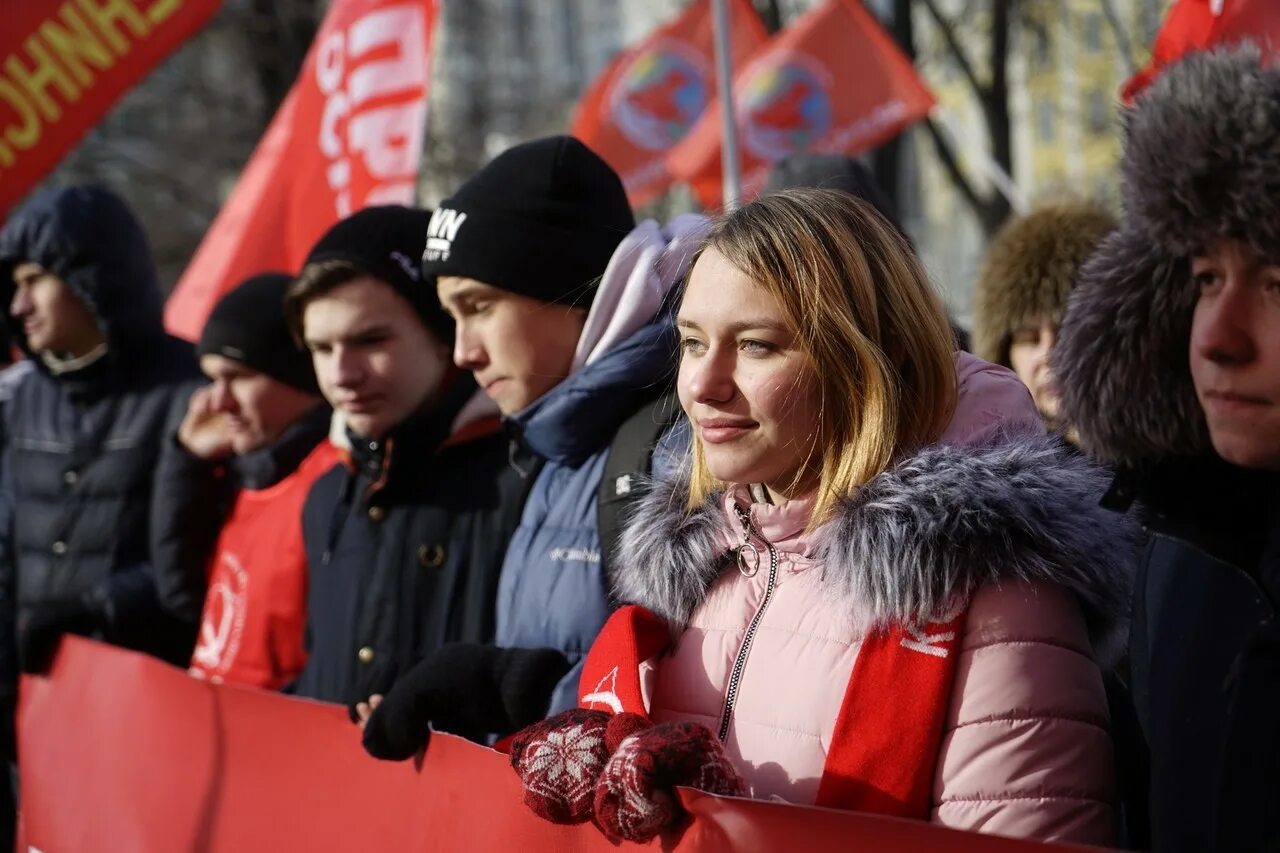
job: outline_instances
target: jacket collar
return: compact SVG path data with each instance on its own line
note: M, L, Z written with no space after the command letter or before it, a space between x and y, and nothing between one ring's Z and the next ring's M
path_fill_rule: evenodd
M675 329L669 318L662 315L598 359L575 373L508 420L509 427L528 448L543 458L569 465L577 465L608 445L624 421L655 396L655 390L674 374L676 343Z
M244 488L255 490L270 488L294 472L320 441L326 439L332 410L322 403L306 413L288 427L274 443L256 451L235 457L230 466L239 482Z
M1098 498L1107 485L1107 474L1044 433L992 434L981 447L932 446L896 464L842 503L835 518L814 532L812 552L834 594L846 603L854 623L867 630L945 620L983 584L1011 580L1049 581L1071 589L1079 598L1100 657L1111 658L1121 650L1139 530L1125 517L1099 507ZM617 600L642 605L681 628L721 574L730 538L723 493L687 512L687 478L678 474L652 484L621 538L613 577Z

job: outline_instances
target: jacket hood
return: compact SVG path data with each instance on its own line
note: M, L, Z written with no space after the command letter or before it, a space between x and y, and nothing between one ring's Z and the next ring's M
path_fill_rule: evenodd
M852 622L868 631L945 620L983 584L1007 581L1048 581L1072 590L1080 601L1099 659L1113 662L1123 648L1134 558L1141 533L1125 516L1101 508L1097 502L1110 480L1107 474L1047 434L1024 432L990 435L982 448L934 445L890 468L841 504L835 518L817 531L812 557L821 564L832 594L846 603ZM714 495L692 512L687 512L687 477L678 474L653 483L620 540L614 582L617 601L645 606L678 627L684 626L729 562L722 494Z
M1094 203L1083 201L1061 201L1043 206L1006 224L990 243L975 289L973 338L974 352L983 359L1006 366L1010 366L1009 351L1013 336L1023 325L1046 321L1058 326L1066 309L1068 295L1076 285L1081 267L1115 223L1110 214Z
M1197 295L1189 274L1189 256L1217 237L1243 240L1271 262L1280 260L1280 68L1264 65L1257 47L1246 47L1193 54L1164 73L1124 115L1126 137L1122 174L1126 221L1103 242L1082 271L1080 284L1073 293L1051 360L1061 391L1064 418L1078 430L1082 447L1096 457L1117 465L1140 469L1171 458L1201 455L1211 450L1203 414L1196 398L1188 364L1190 326Z
M568 465L576 465L608 446L621 424L644 404L666 388L676 369L677 335L670 316L665 312L625 340L552 389L510 420L519 430L526 445L541 457Z
M78 186L41 191L10 217L0 233L0 296L6 309L4 315L14 341L25 353L30 353L21 323L12 323L7 311L13 292L12 270L22 262L35 262L62 279L89 308L98 321L108 343L108 351L117 357L123 352L147 352L165 335L162 322L163 298L143 228L126 204L113 193L99 186Z

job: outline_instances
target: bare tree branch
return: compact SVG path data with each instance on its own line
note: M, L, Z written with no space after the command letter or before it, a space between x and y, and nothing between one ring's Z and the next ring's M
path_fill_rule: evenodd
M924 123L932 141L939 161L953 184L976 214L982 219L986 204L985 200L979 195L961 169L954 152L933 119L929 118Z
M1102 11L1111 29L1126 70L1127 74L1131 75L1137 72L1137 64L1133 54L1132 43L1118 13L1113 0L1100 0Z
M952 56L977 97L982 98L986 88L979 79L969 57L960 44L955 31L955 25L943 15L937 5L936 0L920 0L940 32Z

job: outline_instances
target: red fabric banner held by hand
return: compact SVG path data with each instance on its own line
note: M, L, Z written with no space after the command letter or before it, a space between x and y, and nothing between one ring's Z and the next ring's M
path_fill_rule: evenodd
M167 303L165 321L171 333L196 340L210 309L224 292L250 275L272 269L295 274L313 244L332 223L365 206L380 204L412 204L425 131L432 37L436 15L436 0L335 0L311 47L298 78Z
M20 693L18 728L23 837L26 846L46 851L209 851L283 850L332 851L388 850L616 853L642 845L611 843L593 825L561 826L537 818L522 802L522 788L505 755L447 735L434 735L421 761L382 762L366 755L344 708L247 688L207 683L139 654L68 636L48 676L24 677ZM644 847L686 853L702 851L850 850L850 845L883 853L978 853L1049 853L1066 848L942 829L923 822L880 818L844 811L717 797L681 788L679 800L692 819Z
M108 111L120 97L205 24L220 7L222 0L7 0L2 5L0 32L0 219L59 162Z

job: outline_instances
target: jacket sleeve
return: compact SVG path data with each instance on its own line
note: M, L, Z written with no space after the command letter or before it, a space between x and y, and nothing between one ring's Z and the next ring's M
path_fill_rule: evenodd
M204 564L186 564L182 549L165 551L162 546L157 564L157 540L171 536L184 521L193 523L192 541L199 542L201 536L216 536L218 521L215 517L198 525L181 515L180 506L189 511L196 505L193 501L184 502L171 489L181 460L167 452L185 413L190 394L199 384L193 381L180 383L173 391L152 478L149 505L147 558L136 565L117 566L106 580L90 592L105 622L106 638L112 642L142 650L179 665L187 664L194 645L203 598ZM184 606L180 599L183 594L199 597Z
M14 760L11 743L14 707L16 702L18 677L16 617L17 613L17 569L13 549L14 518L12 477L11 473L12 457L6 445L0 452L0 759Z
M224 466L203 460L190 454L177 439L175 431L164 440L154 482L150 519L150 569L160 606L174 618L191 623L199 620L206 590L207 567L228 509L233 491Z
M1070 593L1052 584L1011 582L981 588L970 604L934 782L932 821L953 828L1033 839L1109 846L1115 841L1117 788L1105 690L1077 602Z

